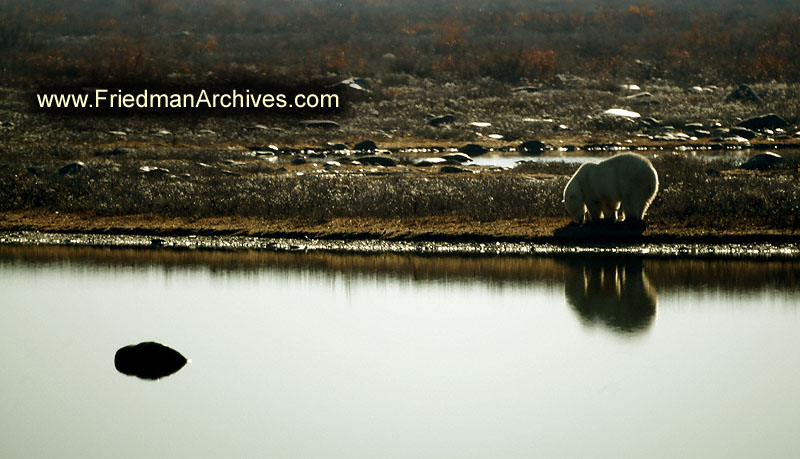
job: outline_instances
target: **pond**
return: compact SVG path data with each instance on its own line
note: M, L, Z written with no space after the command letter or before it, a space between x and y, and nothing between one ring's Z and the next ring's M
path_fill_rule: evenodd
M1 311L0 332L0 457L120 458L317 457L355 458L578 457L796 457L800 450L800 394L796 389L800 365L800 261L748 261L614 257L455 256L153 250L0 246ZM172 375L154 380L125 375L115 368L115 354L122 347L147 341L161 342L192 360Z

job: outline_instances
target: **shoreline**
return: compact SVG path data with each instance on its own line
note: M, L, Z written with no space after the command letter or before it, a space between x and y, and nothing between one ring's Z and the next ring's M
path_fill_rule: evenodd
M797 230L750 229L712 231L692 229L649 228L642 234L593 231L564 236L545 232L552 227L564 228L562 219L550 219L535 227L536 220L522 220L495 222L458 222L456 218L408 222L403 226L400 220L362 221L360 226L353 220L302 225L298 222L273 222L258 231L253 230L254 221L238 218L204 219L189 225L174 218L157 221L151 218L149 226L133 226L142 216L93 219L84 216L66 225L71 216L53 215L48 219L40 213L37 220L36 215L0 215L0 246L65 246L181 250L222 250L320 251L327 252L380 254L389 253L432 255L491 256L505 255L516 256L628 256L670 258L783 259L800 259L800 234ZM505 231L488 235L491 229ZM284 225L282 230L276 230L279 224Z

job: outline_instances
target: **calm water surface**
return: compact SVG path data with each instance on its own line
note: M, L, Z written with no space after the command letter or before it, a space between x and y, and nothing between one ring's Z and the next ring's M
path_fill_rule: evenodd
M630 457L796 457L800 452L800 394L797 389L800 372L800 262L667 261L596 258L456 258L380 255L184 252L0 247L0 364L0 458L100 458L339 457L343 458ZM153 340L168 345L193 360L177 373L154 382L123 375L114 368L114 352L123 346Z

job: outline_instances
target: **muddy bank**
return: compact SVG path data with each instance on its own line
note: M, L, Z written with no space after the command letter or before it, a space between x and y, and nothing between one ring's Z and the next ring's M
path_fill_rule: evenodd
M634 256L660 258L692 258L789 259L800 258L800 242L699 242L656 242L650 241L617 243L609 242L558 243L554 242L511 242L505 241L485 242L371 240L345 240L305 238L279 238L227 235L177 235L156 237L146 235L92 234L30 231L0 231L0 245L24 246L72 246L169 250L266 251L290 252L294 251L348 253L381 253L435 255L516 255L520 256L605 255Z

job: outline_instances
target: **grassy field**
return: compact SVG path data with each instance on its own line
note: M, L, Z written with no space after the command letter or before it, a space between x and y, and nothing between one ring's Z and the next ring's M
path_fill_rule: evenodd
M724 1L704 11L657 2L651 6L616 4L600 8L589 0L563 3L541 2L529 7L499 0L488 6L469 1L454 9L444 4L426 8L420 1L397 7L381 1L352 1L333 7L324 2L241 2L229 7L212 0L194 2L146 0L113 3L102 9L90 1L69 6L38 0L8 7L0 15L0 53L4 80L0 92L0 228L119 232L296 235L331 237L522 239L551 237L569 224L561 203L562 189L578 165L565 162L524 164L510 169L453 164L418 167L415 162L473 143L501 155L516 155L522 141L541 140L545 155L607 156L624 148L652 155L662 186L649 214L645 237L797 236L799 221L800 74L798 12L785 3L764 3L750 10ZM35 95L54 87L81 92L97 88L223 89L230 86L336 92L342 99L340 108L320 111L183 111L179 113L105 113L44 111L34 106ZM742 170L741 163L762 149L782 153L784 161L765 171ZM744 120L775 113L785 124L743 131ZM302 127L300 120L320 117L338 123L332 128ZM328 87L349 77L362 77L363 89ZM611 108L638 112L637 118L603 116ZM359 152L353 147L364 139L374 141L379 151ZM747 83L754 97L734 97L741 83ZM384 165L370 165L364 156L376 156ZM711 161L699 158L711 150L717 158ZM447 124L431 121L450 114Z

